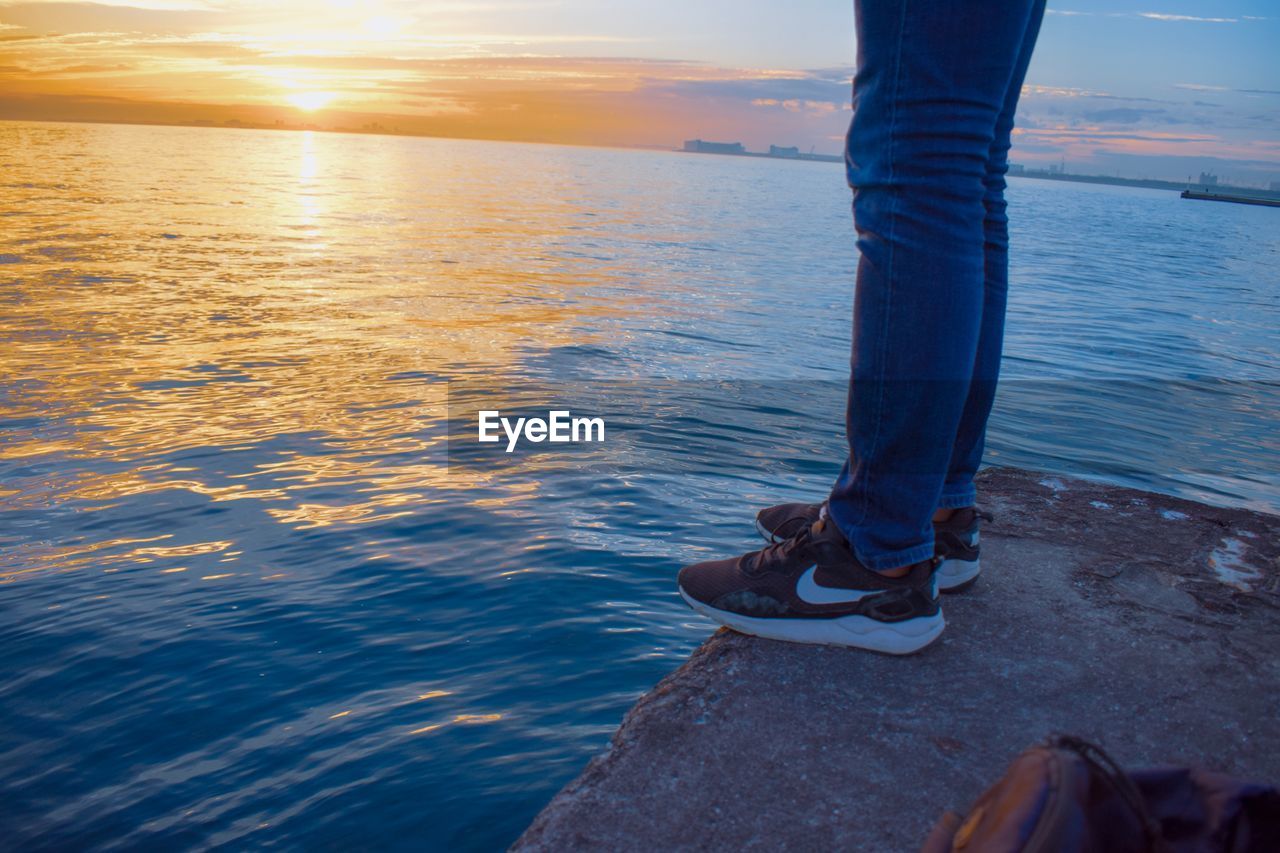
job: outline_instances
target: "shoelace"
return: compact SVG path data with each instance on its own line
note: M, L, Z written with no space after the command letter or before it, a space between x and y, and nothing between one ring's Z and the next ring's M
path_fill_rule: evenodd
M789 517L780 524L775 527L775 531L786 528L792 521L807 521L807 516L803 514L797 514ZM781 538L777 536L776 532L770 531L769 543L772 545L780 544L788 540L786 538ZM801 532L808 531L808 524L801 526Z
M993 513L974 507L974 518L987 522L993 522L995 521ZM951 520L940 522L940 523L945 525Z
M805 526L795 535L787 539L774 542L757 552L753 558L748 561L745 573L749 576L757 577L767 572L778 570L779 564L784 563L796 549L807 547L811 536L811 527Z
M784 529L794 521L807 521L807 516L803 514L797 514L789 517L775 527L775 531ZM993 514L985 510L975 508L975 517L985 522L994 523L995 519ZM769 542L772 545L780 544L786 541L786 538L779 537L775 532L770 532ZM808 529L808 525L802 525L801 532Z
M774 533L770 534L769 544L757 554L749 563L745 573L749 576L758 576L774 569L773 566L760 566L767 561L776 562L784 562L792 549L806 544L810 536L811 525L804 524L797 533L788 538L780 538ZM975 508L975 515L978 519L988 522L994 522L994 515L987 511ZM782 529L795 520L806 521L808 517L800 513L787 518L783 523L778 525L775 530ZM930 559L935 570L943 560L936 556Z

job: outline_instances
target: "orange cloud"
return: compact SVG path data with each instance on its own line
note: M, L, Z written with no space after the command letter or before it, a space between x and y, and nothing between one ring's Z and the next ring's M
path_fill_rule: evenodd
M0 118L223 123L231 121L267 124L307 121L327 127L354 128L374 122L406 133L595 144L677 145L683 138L732 136L757 146L775 143L810 145L838 134L846 122L847 79L790 70L721 68L703 63L629 58L518 56L420 56L371 53L281 50L279 43L255 44L252 39L209 33L86 32L71 34L42 34L5 43L0 78ZM766 115L752 105L765 100L780 107ZM811 124L829 122L815 137Z
M76 2L12 3L0 2L0 118L191 123L307 124L336 130L369 127L418 134L587 144L672 146L692 137L742 142L757 151L776 143L836 153L848 124L851 69L726 68L707 63L627 57L567 56L598 44L605 53L630 42L624 36L535 32L527 17L524 35L494 33L493 26L510 7L528 10L544 0L495 0L396 5L385 0L255 3L244 0L216 0L217 8L205 8L205 0L134 0L134 7ZM1023 89L1016 154L1032 159L1064 156L1085 163L1097 152L1275 159L1275 118L1251 100L1277 93L1182 82L1140 98L1099 90L1030 83Z

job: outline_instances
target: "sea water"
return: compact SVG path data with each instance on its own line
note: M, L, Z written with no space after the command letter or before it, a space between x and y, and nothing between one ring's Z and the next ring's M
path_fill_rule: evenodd
M682 563L754 548L751 515L769 502L821 497L839 466L855 252L844 173L834 164L470 141L219 129L0 123L0 800L0 836L20 847L494 848L510 842L549 798L602 748L627 707L713 631L678 600L672 579ZM1218 502L1280 512L1276 327L1280 327L1280 210L1182 200L1170 192L1012 179L1013 265L1004 383L991 429L987 460ZM484 399L500 410L516 395L545 414L567 396L610 415L601 444L472 460L449 416L460 401Z

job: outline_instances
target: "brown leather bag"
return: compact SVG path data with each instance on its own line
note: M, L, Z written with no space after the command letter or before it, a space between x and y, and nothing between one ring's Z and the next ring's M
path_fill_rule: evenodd
M1059 736L1024 752L1012 762L1006 774L979 797L964 819L952 812L944 813L922 848L923 853L1146 853L1280 853L1280 793L1275 788L1242 782L1225 775L1189 768L1165 768L1126 773L1097 746L1075 737Z

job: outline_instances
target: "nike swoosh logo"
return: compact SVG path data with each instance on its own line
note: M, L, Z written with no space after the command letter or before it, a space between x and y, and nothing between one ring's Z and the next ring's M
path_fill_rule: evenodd
M815 579L817 564L805 571L797 582L796 593L799 598L809 604L818 605L844 604L856 602L866 597L882 592L884 590L858 590L842 588L832 588L819 585Z

